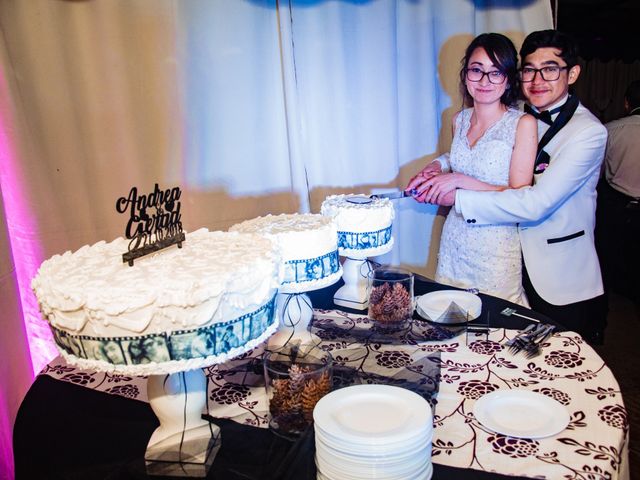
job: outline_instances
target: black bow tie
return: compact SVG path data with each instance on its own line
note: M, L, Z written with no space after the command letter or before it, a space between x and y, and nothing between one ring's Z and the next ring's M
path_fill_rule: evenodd
M547 110L539 112L534 110L530 105L526 104L524 108L525 112L530 114L539 120L551 126L553 122L552 115L558 113L564 106L557 107L551 110Z

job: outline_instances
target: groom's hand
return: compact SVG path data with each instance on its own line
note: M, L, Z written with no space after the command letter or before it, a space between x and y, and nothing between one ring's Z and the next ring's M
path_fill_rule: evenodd
M455 197L456 191L455 189L446 193L439 195L436 203L441 206L448 206L446 207L453 206L455 203Z

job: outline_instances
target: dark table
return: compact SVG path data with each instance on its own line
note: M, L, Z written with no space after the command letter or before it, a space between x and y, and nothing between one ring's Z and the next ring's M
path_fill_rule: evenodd
M158 422L149 404L115 395L111 395L54 379L46 375L40 375L36 379L22 403L17 416L14 429L14 452L17 479L131 479L148 478L145 469L144 455L148 441ZM270 430L240 424L227 419L215 419L215 423L222 428L222 445L207 478L228 480L243 479L315 479L315 467L313 459L314 441L312 428L294 443L274 435ZM489 313L491 325L497 327L522 328L528 324L528 320L500 315L500 311L508 306L523 309L503 300L482 295L483 313L474 323L485 323ZM474 470L455 468L434 464L434 479L511 479L516 478ZM315 308L335 309L332 299L334 293L342 281L330 287L309 293ZM416 296L430 291L450 288L417 276L415 286ZM528 315L552 323L550 319L529 310Z

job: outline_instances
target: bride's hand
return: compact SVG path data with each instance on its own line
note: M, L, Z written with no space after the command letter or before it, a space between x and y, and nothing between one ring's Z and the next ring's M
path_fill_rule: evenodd
M467 176L457 173L447 173L438 175L427 180L420 185L417 190L418 194L415 198L420 198L422 202L437 204L440 198L453 191L464 186L464 180Z
M404 191L410 191L418 188L426 181L442 172L440 162L438 161L433 161L427 165L417 174L410 180Z

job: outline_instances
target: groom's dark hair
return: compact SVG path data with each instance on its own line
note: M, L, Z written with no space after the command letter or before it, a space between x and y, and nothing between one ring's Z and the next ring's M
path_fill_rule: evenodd
M561 51L559 56L566 62L569 69L578 64L578 46L575 40L569 35L563 32L556 30L543 30L530 33L524 40L520 50L520 59L523 64L525 57L540 48L555 48Z

